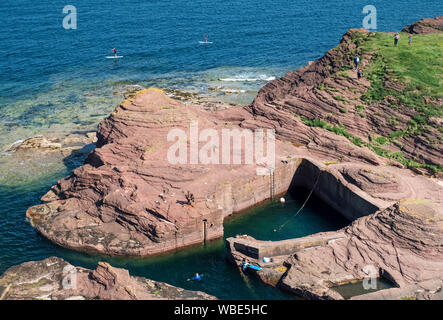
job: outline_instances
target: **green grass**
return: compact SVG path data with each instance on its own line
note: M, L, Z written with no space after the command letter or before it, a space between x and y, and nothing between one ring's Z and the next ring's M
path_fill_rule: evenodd
M342 101L345 102L346 101L342 96L338 95L332 97L334 98L334 99L338 101Z
M335 125L319 119L300 118L307 125L321 128L345 137L356 146L368 148L380 156L397 161L409 168L425 168L435 173L443 170L443 165L439 166L418 162L413 159L406 158L402 152L394 152L385 148L386 145L394 145L401 148L402 144L400 139L416 135L420 135L432 126L443 133L443 128L437 125L435 121L429 121L431 117L443 117L443 108L434 103L436 99L443 99L443 34L414 35L412 46L408 46L408 37L407 33L401 33L398 46L394 47L393 40L394 34L380 33L375 32L367 33L356 32L350 41L356 44L358 48L350 50L347 54L349 59L358 54L361 60L370 57L369 63L364 66L365 77L370 81L371 87L360 97L361 103L355 106L355 110L361 118L366 118L365 106L369 105L373 108L382 105L390 106L398 112L409 117L406 126L401 119L391 115L384 120L396 129L383 136L370 136L370 141L366 142L360 137L352 135L342 124ZM337 92L339 91L322 84L316 88ZM342 75L350 68L347 64L339 69L338 74ZM347 102L343 96L337 94L332 97L338 101ZM340 106L339 111L347 114L348 109ZM436 144L443 137L438 137L430 142ZM376 111L373 115L382 116L381 111ZM373 124L377 127L379 119L375 119ZM386 86L388 82L392 87ZM427 137L428 142L432 138Z
M390 124L394 126L397 126L399 123L399 119L394 116L390 117L387 118L389 119L387 119Z
M303 121L302 122L309 126L316 127L320 127L329 131L333 132L338 135L341 135L345 137L354 144L360 147L367 147L378 155L388 159L391 159L397 161L402 164L406 167L411 168L424 168L429 170L434 173L438 172L443 171L443 165L437 166L429 164L425 164L417 162L411 159L404 157L403 152L393 152L389 150L379 147L388 143L388 139L384 137L380 136L376 137L371 137L371 141L367 142L363 141L361 137L355 136L348 132L343 125L334 125L330 124L323 120L318 119L314 119L310 120L303 116L299 118Z
M386 137L380 136L378 137L377 137L374 139L376 143L380 145L384 145L387 144L388 140L389 139L384 138Z
M416 298L407 296L405 297L400 297L399 300L416 300Z
M397 131L393 131L389 133L389 137L391 140L400 138L404 136L405 132L403 130L399 130Z
M393 47L393 34L376 33L360 42L359 48L362 54L375 52L369 66L365 72L371 83L371 88L361 98L367 103L380 102L389 96L394 97L399 107L408 107L413 109L418 113L419 123L427 123L429 118L433 116L443 116L443 108L439 107L431 102L437 98L443 98L442 82L443 76L443 34L437 34L415 35L411 47L407 43L407 33L401 33L398 47ZM385 79L400 83L403 88L398 91L384 86ZM428 102L423 97L429 97Z

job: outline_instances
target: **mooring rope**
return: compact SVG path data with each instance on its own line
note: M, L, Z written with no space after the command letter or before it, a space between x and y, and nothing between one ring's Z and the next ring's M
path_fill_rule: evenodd
M321 171L320 171L317 178L315 183L314 183L313 187L310 192L308 196L302 205L296 213L290 218L281 225L276 229L274 229L274 232L279 232L285 225L299 214L303 209L310 198L319 180L321 173Z

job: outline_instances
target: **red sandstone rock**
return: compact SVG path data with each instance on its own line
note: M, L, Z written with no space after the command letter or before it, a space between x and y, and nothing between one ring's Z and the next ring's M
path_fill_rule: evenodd
M440 17L430 18L425 18L418 21L402 29L402 32L407 32L415 34L439 33L443 32L443 16L438 16Z
M0 277L0 300L29 300L33 299L50 300L126 300L193 299L208 299L212 300L216 298L202 292L185 290L163 283L140 277L130 276L127 270L113 267L107 263L100 262L94 271L74 266L57 257L51 257L43 260L27 262L10 268Z
M321 128L306 128L299 117L303 116L310 120L315 119L322 120L334 125L342 125L350 133L361 138L367 142L369 135L384 135L399 128L405 128L412 115L410 108L403 108L396 110L390 107L390 103L372 103L367 105L361 101L361 95L370 88L370 82L364 79L358 80L353 71L348 72L347 77L341 76L339 72L341 68L347 65L352 65L356 47L353 38L356 33L368 38L376 33L360 29L350 29L343 37L339 46L330 50L320 59L294 72L290 72L284 76L268 83L260 90L252 105L252 110L257 120L275 127L276 133L283 139L288 140L296 144L305 145L313 155L323 157L327 155L338 160L343 161L354 159L372 164L386 163L386 159L379 159L370 151L354 146L349 140L342 136L338 136ZM435 128L431 127L421 135L398 139L402 148L395 145L389 147L395 152L402 151L405 156L418 162L432 164L438 166L442 164L442 148L440 143L434 144L430 141L439 141L440 132ZM358 105L365 105L364 118L359 115ZM385 86L399 86L386 78ZM372 56L367 56L362 62L363 67L368 63ZM399 121L394 124L388 120L394 117ZM434 21L442 22L441 16ZM340 110L346 109L345 114ZM341 100L335 99L339 95Z
M301 238L270 243L268 253L274 252L281 253L288 249L292 252L284 262L280 261L279 265L283 265L289 270L285 273L276 274L276 266L257 261L264 269L257 274L266 282L270 283L269 278L276 277L272 284L310 299L344 299L341 295L333 289L334 286L364 279L367 275L368 265L374 268L376 278L382 276L400 288L386 290L362 296L362 299L395 299L403 297L410 297L421 299L438 298L434 295L441 289L441 280L443 276L443 251L441 245L443 241L443 213L441 204L437 205L421 200L403 200L383 210L356 220L349 226L336 232L321 233ZM228 257L239 265L243 258L251 261L251 255L244 251L239 239L229 238ZM261 248L263 242L250 238L246 244L252 248ZM430 289L423 290L425 282Z
M237 165L169 164L167 158L167 152L172 142L166 141L170 128L181 128L188 132L191 119L197 121L200 128L213 128L219 130L223 128L240 128L238 124L246 118L252 119L251 114L241 107L232 108L227 111L208 112L169 98L160 90L151 89L140 93L116 108L115 112L101 123L98 130L98 148L88 156L85 165L77 169L68 177L59 181L42 199L45 204L30 208L26 214L32 223L44 236L61 245L73 249L123 255L147 255L166 251L218 237L223 235L223 218L233 212L247 208L269 197L269 176L256 176L257 165ZM295 164L287 164L288 157L296 152L296 148L291 144L276 141L277 163L276 175L278 179L276 193L284 192L289 186ZM195 195L195 204L187 204L186 196L188 190ZM231 154L239 152L239 147L232 147Z
M344 229L346 237L329 243L323 246L297 251L287 262L290 266L289 271L282 280L282 286L289 290L322 299L335 299L340 297L329 287L355 280L362 280L366 275L363 269L369 265L374 266L377 271L377 275L381 275L393 282L397 286L402 287L419 282L430 280L439 281L443 276L443 252L441 246L443 242L443 223L442 206L436 206L428 202L415 200L404 200L386 209L369 216L358 219Z

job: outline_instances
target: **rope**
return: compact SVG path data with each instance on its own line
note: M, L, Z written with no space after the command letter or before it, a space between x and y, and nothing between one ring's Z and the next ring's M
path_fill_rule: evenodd
M295 214L276 229L274 229L274 232L279 232L287 223L298 215L303 209L310 198L319 180L321 173L321 171L320 171L317 178L315 183L308 196L300 208Z

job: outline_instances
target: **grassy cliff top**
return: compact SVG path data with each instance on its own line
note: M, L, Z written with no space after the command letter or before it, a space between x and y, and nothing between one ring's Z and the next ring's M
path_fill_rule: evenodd
M333 96L334 101L329 104L337 106L339 112L331 112L327 115L318 113L314 119L301 116L302 121L309 126L320 127L344 136L357 146L367 147L377 154L417 171L433 174L443 171L443 164L441 160L443 132L443 33L423 34L412 34L412 45L408 45L409 33L400 33L398 45L394 46L394 33L383 33L352 29L345 34L340 45L330 51L328 58L335 67L328 65L329 70L334 70L330 77L332 81L320 83L316 89L327 93L317 93L321 97ZM359 56L364 82L357 81L352 60L355 56Z
M393 45L394 33L375 33L368 37L357 35L356 40L362 55L374 53L371 61L366 70L367 77L371 82L371 89L362 97L365 102L380 101L389 96L397 97L399 106L411 107L422 114L424 120L433 116L442 117L442 107L435 104L436 99L443 99L443 33L413 35L412 44L408 46L408 33L401 33L397 47ZM387 88L384 84L387 79L393 82L397 82L400 90Z

